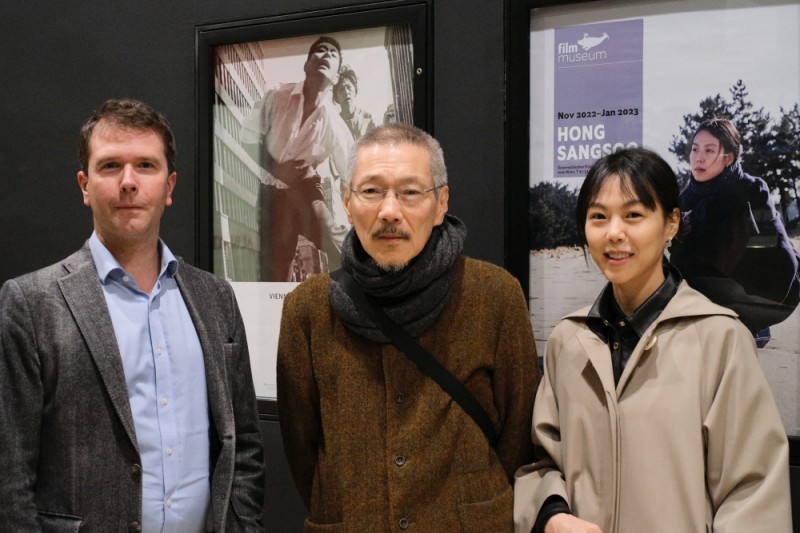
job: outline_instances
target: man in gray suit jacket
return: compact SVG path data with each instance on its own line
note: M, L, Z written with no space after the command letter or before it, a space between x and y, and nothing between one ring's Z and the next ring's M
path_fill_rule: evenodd
M91 116L81 130L81 169L77 176L85 204L93 210L94 233L78 252L57 264L4 283L0 295L0 532L260 532L264 475L261 440L244 327L231 287L216 276L199 270L176 258L159 238L160 220L176 182L174 139L167 119L145 104L132 100L110 100Z

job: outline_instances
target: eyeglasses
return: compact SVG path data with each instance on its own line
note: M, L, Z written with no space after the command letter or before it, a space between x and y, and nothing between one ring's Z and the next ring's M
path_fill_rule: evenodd
M429 193L443 187L440 185L424 190L414 186L404 186L398 189L385 188L373 185L366 185L358 189L351 188L350 191L361 201L366 204L375 205L381 203L386 197L391 190L395 197L400 204L411 207L419 205Z

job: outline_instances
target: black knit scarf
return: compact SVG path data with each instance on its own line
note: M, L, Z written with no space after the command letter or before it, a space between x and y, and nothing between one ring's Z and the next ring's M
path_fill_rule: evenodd
M415 337L432 325L447 303L455 274L454 266L462 251L466 235L466 226L453 215L446 215L442 224L433 228L432 234L422 251L403 269L395 272L381 269L365 251L352 228L345 238L342 249L342 268L349 272L365 293L375 298L389 317ZM334 312L350 330L374 342L389 343L389 339L358 309L337 281L331 280L328 298Z

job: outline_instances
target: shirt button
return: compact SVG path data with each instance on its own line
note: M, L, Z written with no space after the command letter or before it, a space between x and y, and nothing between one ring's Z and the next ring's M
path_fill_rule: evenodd
M398 466L402 466L405 464L406 460L406 458L402 456L396 456L394 460L395 464Z
M156 347L156 354L157 356L161 356L162 354L162 350L159 346L157 349Z
M125 282L127 282L131 279L127 276L123 276L122 279Z
M614 350L617 350L619 346L619 343L618 342L614 342L612 346Z
M167 454L168 456L172 456L173 454L173 450L170 446L170 448L167 448Z
M162 400L162 404L163 406L167 406L169 402L167 397L163 397Z
M409 524L407 518L403 517L405 518L401 518L398 523L399 527L401 530L405 530L407 529Z
M405 397L403 393L398 393L395 395L395 399L396 403L402 403L405 401Z
M171 499L167 499L166 502L167 507L170 508L172 507L172 501Z
M626 324L627 323L623 320L624 321L620 321L619 324L620 327L624 327Z

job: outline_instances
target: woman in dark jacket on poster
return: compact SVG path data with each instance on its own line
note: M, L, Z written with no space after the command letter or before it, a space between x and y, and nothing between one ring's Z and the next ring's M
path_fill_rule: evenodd
M681 234L674 240L670 250L672 263L677 266L691 286L703 293L713 301L737 311L740 319L753 333L759 346L764 346L770 337L768 326L784 321L793 311L800 300L800 278L798 274L798 254L789 239L781 219L772 202L766 181L743 172L739 160L742 138L731 120L714 118L702 123L693 135L690 156L692 178L680 196L683 219Z

